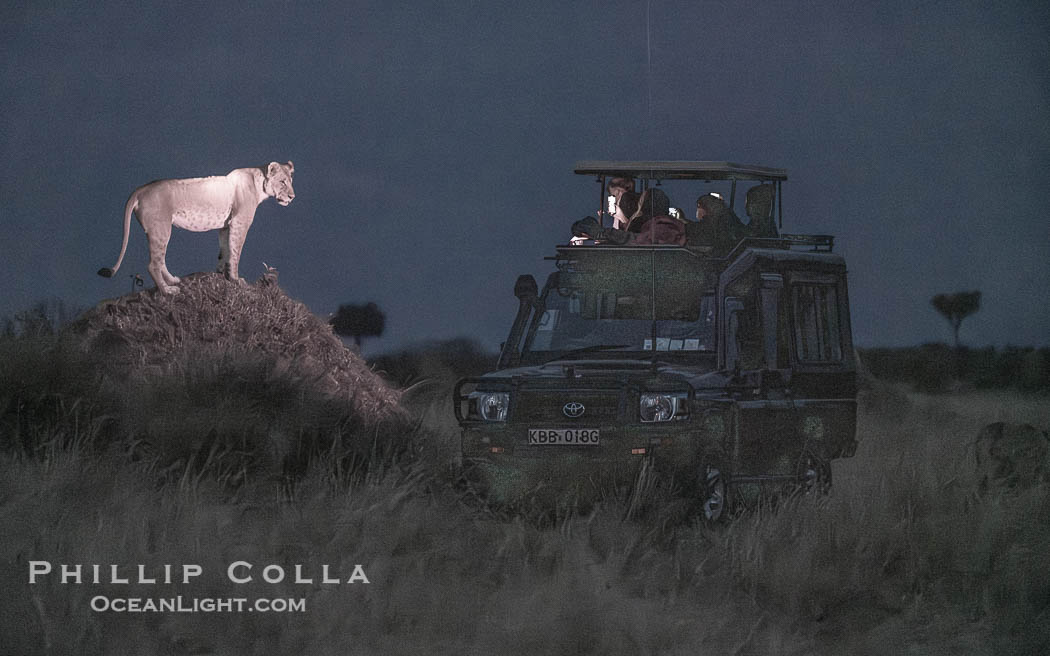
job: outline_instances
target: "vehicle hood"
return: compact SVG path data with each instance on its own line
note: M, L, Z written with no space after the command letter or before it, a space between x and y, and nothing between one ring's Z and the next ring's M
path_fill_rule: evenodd
M510 382L520 385L536 384L541 385L565 381L585 388L589 381L607 381L611 379L650 386L664 382L688 383L694 386L699 382L707 379L713 374L712 367L699 364L682 364L662 361L658 358L650 359L623 358L619 359L572 359L554 360L543 364L511 368L485 374L479 380Z

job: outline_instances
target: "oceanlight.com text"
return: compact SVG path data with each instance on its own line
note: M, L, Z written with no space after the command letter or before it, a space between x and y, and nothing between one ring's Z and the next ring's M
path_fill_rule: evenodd
M158 598L144 597L110 597L99 595L92 598L90 602L91 609L96 612L135 613L232 613L251 612L274 613L301 613L306 611L306 598L200 598L179 596Z

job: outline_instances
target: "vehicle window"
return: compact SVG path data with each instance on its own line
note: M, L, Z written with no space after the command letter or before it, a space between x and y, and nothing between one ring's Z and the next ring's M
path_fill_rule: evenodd
M750 370L761 368L763 363L762 340L762 331L758 316L758 309L754 298L748 298L744 304L743 310L737 313L737 322L735 338L737 342L741 369Z
M644 316L643 312L625 311L637 305L648 303L648 299L621 295L609 292L592 292L581 290L552 290L545 299L545 310L536 317L532 340L528 347L529 352L558 352L595 347L612 347L625 351L713 351L715 347L714 338L714 296L706 296L692 306L700 309L689 316L660 318L655 321Z
M836 289L834 285L824 284L796 284L793 290L793 298L796 323L796 348L799 360L806 362L837 362L842 360L842 349Z

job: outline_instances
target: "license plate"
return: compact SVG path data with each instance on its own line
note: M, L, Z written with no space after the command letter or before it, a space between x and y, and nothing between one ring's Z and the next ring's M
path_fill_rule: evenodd
M599 429L528 429L528 445L579 445L594 446L599 444Z

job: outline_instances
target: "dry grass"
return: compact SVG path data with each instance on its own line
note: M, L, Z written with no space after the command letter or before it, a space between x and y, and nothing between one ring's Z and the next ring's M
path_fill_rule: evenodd
M81 316L71 327L88 349L104 355L109 362L123 364L129 372L148 375L168 371L181 354L203 352L207 358L220 354L270 359L290 375L322 388L328 395L352 402L361 414L379 418L396 410L399 394L375 375L360 357L346 348L328 324L314 316L305 305L288 297L277 285L263 279L252 285L231 284L217 273L199 273L184 277L177 295L162 295L154 289L130 294L104 302Z
M982 424L1002 419L1048 425L1045 398L995 393L924 396L869 380L862 398L859 453L834 465L835 487L829 497L804 497L742 516L716 530L681 520L660 505L658 492L606 494L585 510L569 508L549 522L507 515L480 503L449 474L458 439L449 418L446 376L409 390L405 402L421 423L376 430L316 387L265 357L176 355L162 373L121 378L98 372L77 348L21 344L0 361L0 429L22 431L12 440L5 433L0 476L0 582L9 593L0 598L0 652L27 654L429 653L729 654L1046 653L1050 647L1050 497L1043 487L983 498L974 493L971 442ZM97 614L87 607L94 594L305 597L306 614ZM64 563L198 563L206 573L192 586L26 585L29 559ZM371 580L370 585L232 585L222 572L237 559L315 569L327 562L345 575L360 562Z

